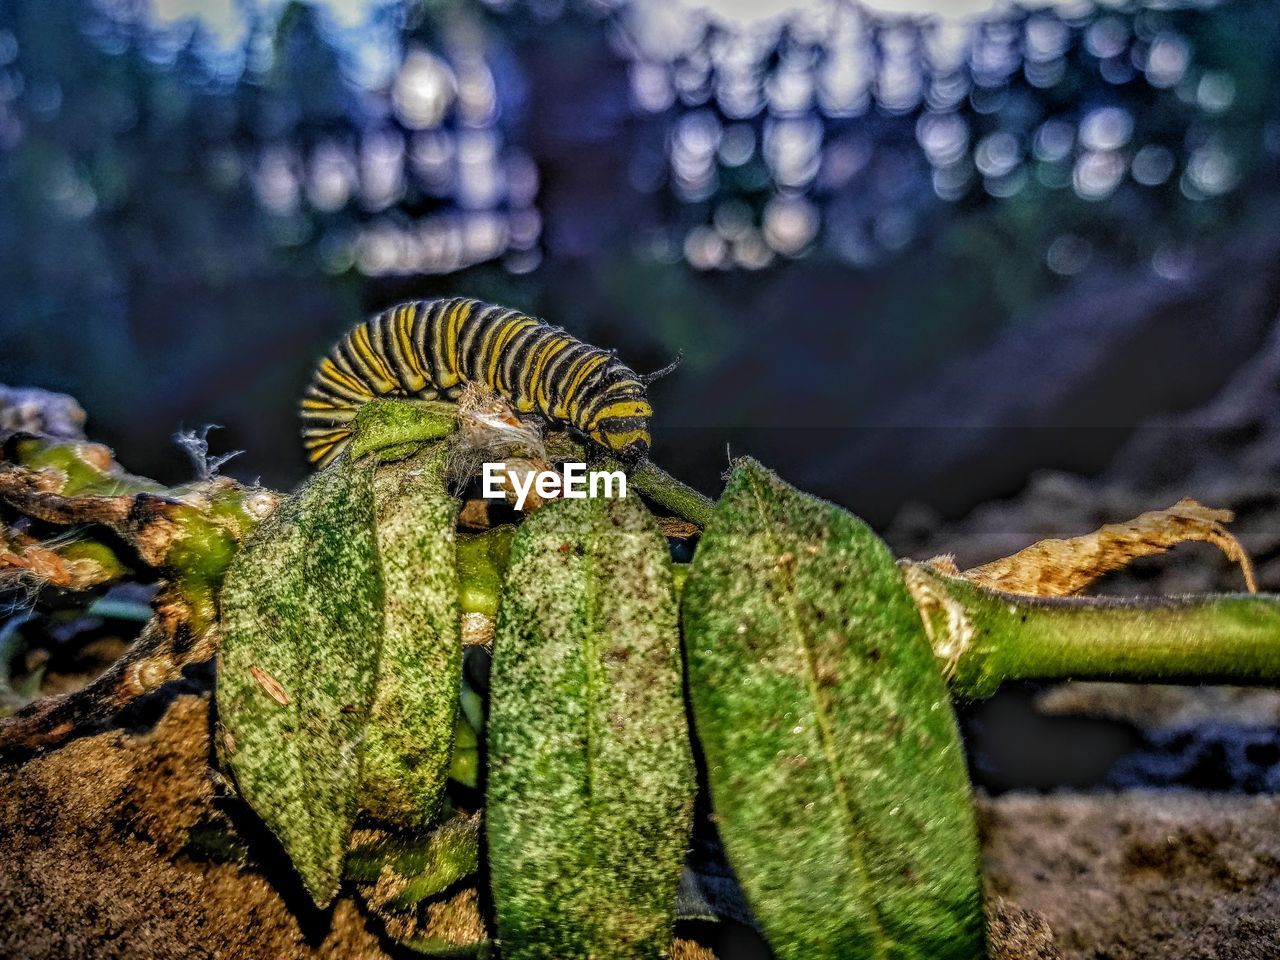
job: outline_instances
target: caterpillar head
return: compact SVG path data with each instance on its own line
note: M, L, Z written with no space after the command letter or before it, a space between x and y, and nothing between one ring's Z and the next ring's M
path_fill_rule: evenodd
M646 458L651 442L648 422L653 410L646 399L638 398L608 405L601 413L587 433L591 440L627 462Z

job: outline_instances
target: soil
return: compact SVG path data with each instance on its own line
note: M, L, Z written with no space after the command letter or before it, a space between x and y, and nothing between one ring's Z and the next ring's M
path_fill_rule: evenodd
M400 955L378 924L351 895L323 913L310 907L283 857L224 793L209 763L209 697L183 693L147 731L111 730L72 741L0 773L0 834L8 838L0 866L0 956L38 960L123 957L376 958ZM1130 790L1113 794L978 797L995 958L1274 957L1280 923L1280 799ZM258 859L246 862L217 837L246 837ZM677 956L710 957L697 943L682 941Z
M1044 920L1053 931L1055 944L1065 960L1166 960L1170 958L1218 958L1240 960L1275 958L1280 952L1280 800L1270 796L1208 795L1183 792L1142 790L1117 793L1055 796L1008 794L979 804L988 891L1016 903Z

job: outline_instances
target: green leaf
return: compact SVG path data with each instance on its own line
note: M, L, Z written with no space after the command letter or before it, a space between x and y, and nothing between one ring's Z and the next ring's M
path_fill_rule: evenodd
M437 813L451 761L461 673L459 586L454 544L458 502L447 493L443 473L443 445L433 444L402 460L378 466L373 483L383 595L383 628L377 687L367 731L359 796L360 806L382 821L409 829L429 825Z
M442 438L457 430L457 404L444 401L421 401L385 398L375 398L361 405L357 412L355 436L351 440L348 458L354 460L372 452L412 452L424 442Z
M705 754L713 809L729 859L774 950L781 960L837 958L975 958L984 954L976 830L959 736L946 690L916 610L892 557L868 527L847 512L791 488L750 460L737 467L696 552L683 597L686 655L695 726Z
M498 599L509 560L512 543L517 528L512 525L500 525L479 533L465 533L459 536L457 546L458 567L461 580L461 606L464 613L481 613L492 618L496 615Z
M425 836L401 841L385 840L355 848L351 851L346 868L347 879L373 884L385 876L387 886L397 888L388 905L404 910L414 909L422 901L437 895L478 870L481 815L477 813L459 814L447 820Z
M694 780L683 701L677 620L666 541L638 499L564 499L544 505L519 529L498 616L488 729L488 834L492 889L503 956L512 960L535 958L657 958L670 943L677 888L690 825Z
M234 774L240 793L280 840L317 904L326 905L336 893L356 810L364 729L374 690L382 628L381 593L372 499L373 463L343 459L312 477L262 524L230 565L221 595L223 631L217 686L218 713L223 727L222 756Z

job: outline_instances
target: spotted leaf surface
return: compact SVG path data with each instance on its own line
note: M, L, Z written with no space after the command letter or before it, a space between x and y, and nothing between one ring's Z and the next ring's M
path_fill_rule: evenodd
M519 529L499 610L491 684L487 821L492 889L504 958L656 958L668 947L690 821L694 780L683 700L677 619L667 544L639 499L556 500L542 507Z
M223 761L231 768L241 795L277 835L316 902L323 905L335 896L355 815L367 721L374 694L382 631L382 596L374 518L373 463L343 461L312 477L265 521L231 563L221 596L224 636L219 659L217 697Z
M430 445L407 458L379 465L373 479L377 542L383 597L383 627L377 684L367 731L360 791L360 806L387 823L411 828L429 825L437 812L451 762L461 674L461 653L458 567L455 558L455 527L459 504L447 492L442 473L444 455L439 445Z
M917 958L969 960L983 955L978 848L960 740L946 691L914 605L888 549L860 520L832 505L798 492L752 461L738 465L696 551L682 597L690 697L720 834L743 889L773 949L782 960L837 958Z

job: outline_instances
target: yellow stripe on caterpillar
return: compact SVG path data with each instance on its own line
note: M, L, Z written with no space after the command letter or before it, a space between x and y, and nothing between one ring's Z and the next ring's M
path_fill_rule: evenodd
M349 442L356 413L363 403L378 396L456 397L466 382L475 379L496 392L523 414L540 414L552 427L571 428L619 456L640 458L647 454L650 438L647 421L653 412L645 396L645 382L608 351L585 344L560 329L523 314L476 300L455 299L438 301L416 301L398 305L354 328L319 363L301 405L308 458L321 467L340 455ZM620 420L616 432L601 428L608 420Z

